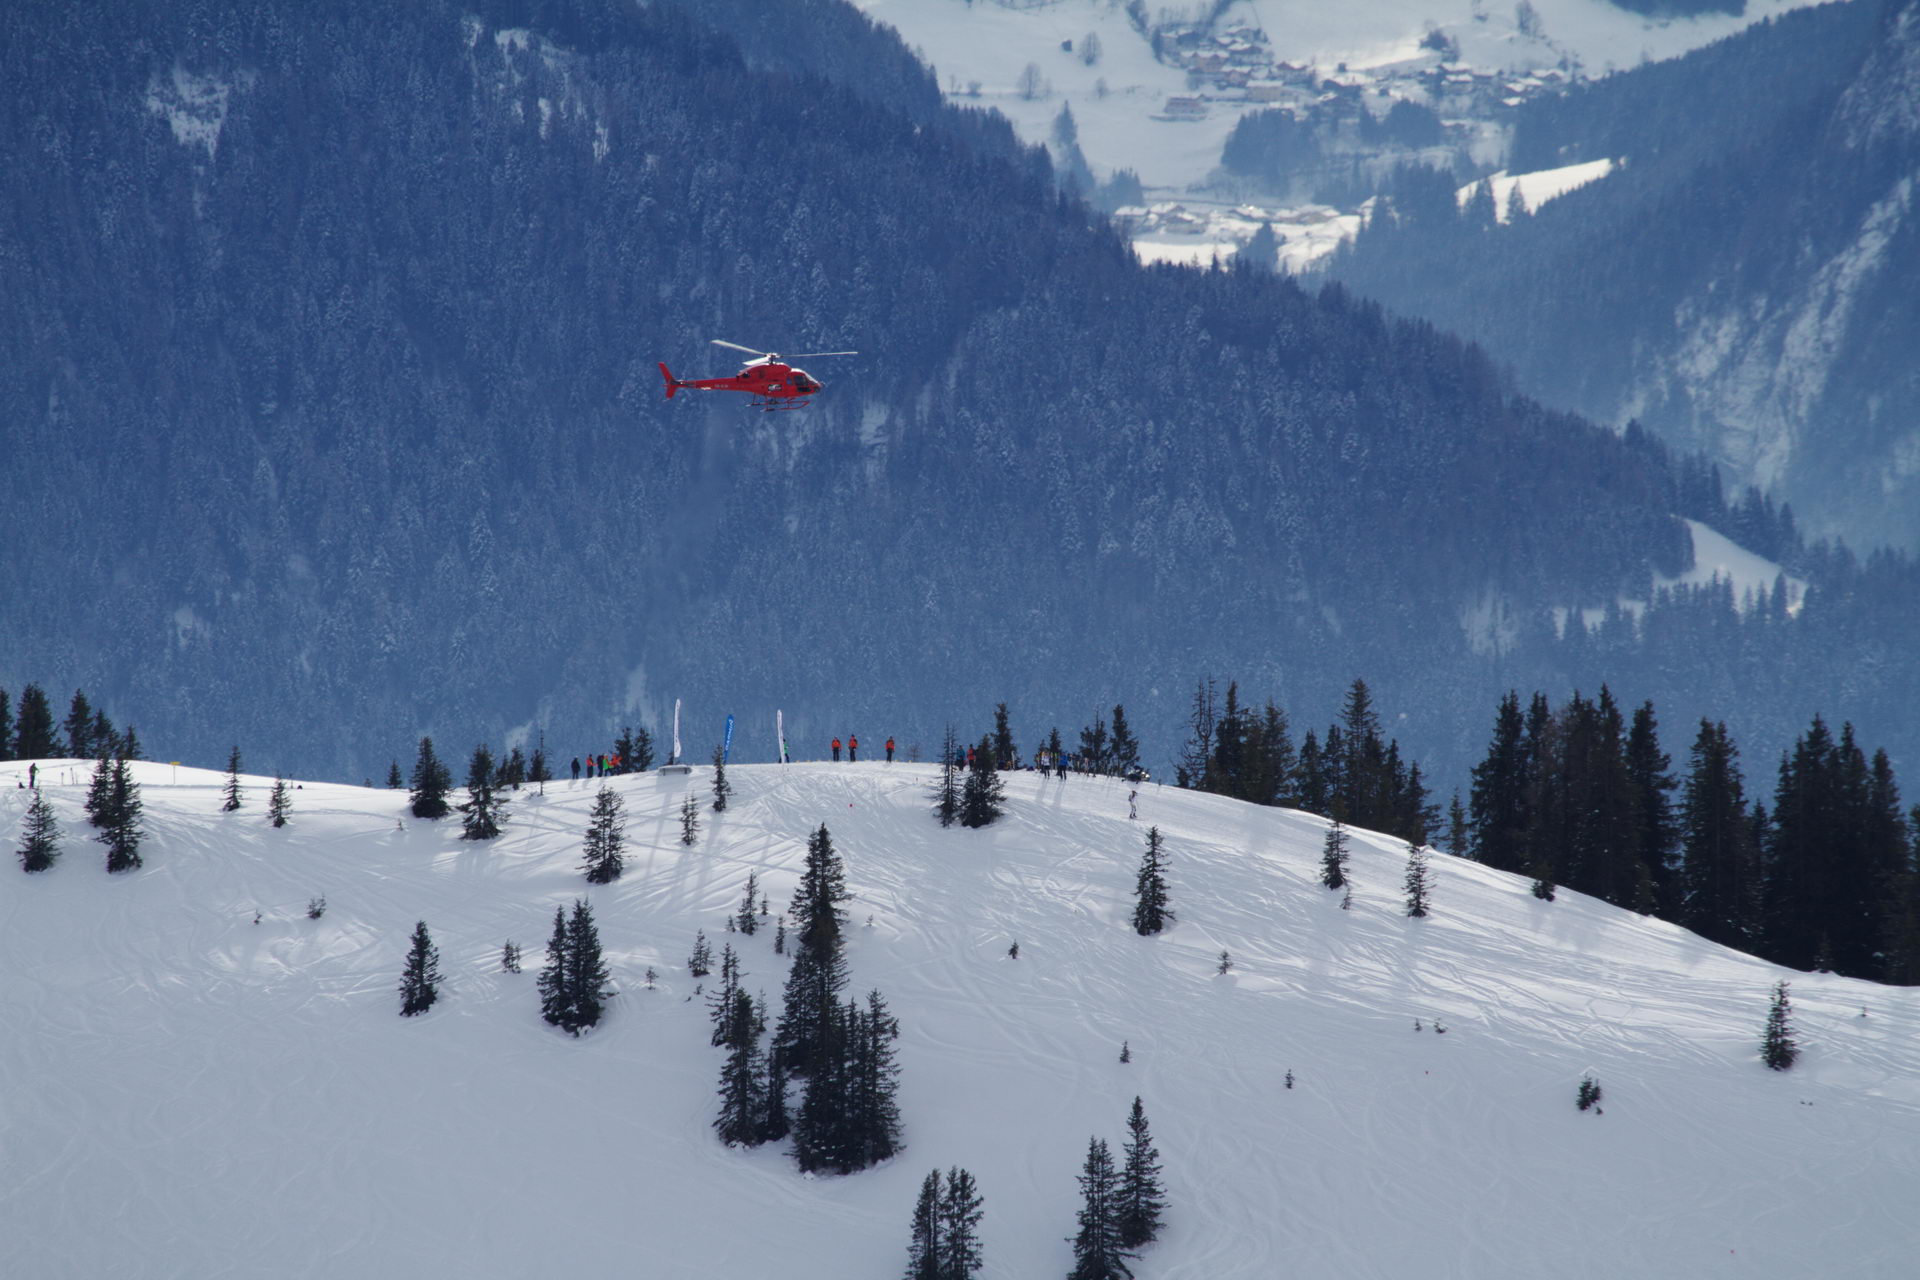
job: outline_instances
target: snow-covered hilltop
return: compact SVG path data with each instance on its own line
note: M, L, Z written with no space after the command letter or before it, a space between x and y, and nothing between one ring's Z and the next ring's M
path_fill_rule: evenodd
M964 1166L980 1181L988 1277L1065 1275L1088 1136L1118 1143L1131 1099L1142 1096L1167 1170L1170 1227L1135 1268L1148 1277L1900 1277L1911 1268L1908 1206L1920 1188L1920 992L1789 973L1803 1055L1791 1073L1766 1071L1756 1054L1774 968L1571 893L1542 904L1521 880L1445 856L1434 859L1433 916L1413 922L1400 910L1405 847L1354 832L1352 909L1316 883L1325 824L1310 816L1148 785L1130 822L1125 783L1011 775L1009 816L983 831L941 830L929 814L929 766L736 766L733 803L684 848L678 811L689 790L705 802L711 771L613 779L626 804L627 874L591 893L578 868L595 781L519 792L500 840L463 844L457 824L405 817L405 793L309 783L294 792L289 826L267 823L267 779L247 779L246 808L221 814L219 773L136 764L146 808L143 870L109 878L80 813L82 769L42 768L62 827L64 858L49 872L0 880L1 1136L7 1154L0 1271L19 1276L890 1276L901 1270L916 1189L928 1169ZM849 1179L803 1179L778 1149L726 1150L711 1133L720 1057L685 962L697 929L742 951L747 986L778 1004L785 964L768 933L727 935L749 872L785 907L811 830L826 823L848 870L852 989L882 988L901 1024L906 1154ZM533 981L548 920L577 897L590 898L619 992L606 1023L576 1041L542 1023ZM1150 823L1164 832L1175 925L1151 939L1129 929L1134 878ZM430 926L447 984L426 1016L399 1018L396 983L417 920ZM0 765L0 838L17 847L27 800L24 763ZM1604 1116L1574 1109L1584 1073L1601 1081ZM507 939L527 948L525 973L500 971Z

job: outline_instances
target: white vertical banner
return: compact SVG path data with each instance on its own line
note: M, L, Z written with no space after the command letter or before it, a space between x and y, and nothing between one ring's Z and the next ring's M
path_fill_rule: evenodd
M783 711L776 709L776 742L779 762L783 764L789 762L784 734Z
M681 700L676 697L673 725L673 746L671 762L678 763L681 756L680 723L681 707Z

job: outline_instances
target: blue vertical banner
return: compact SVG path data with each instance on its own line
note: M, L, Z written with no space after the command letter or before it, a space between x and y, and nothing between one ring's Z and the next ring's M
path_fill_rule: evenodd
M726 720L723 741L723 747L722 760L723 764L727 762L730 755L730 748L734 725L734 716L730 714Z

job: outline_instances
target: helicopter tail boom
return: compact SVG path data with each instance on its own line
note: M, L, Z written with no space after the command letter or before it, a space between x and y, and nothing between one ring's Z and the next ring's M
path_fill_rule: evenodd
M672 399L681 384L675 379L664 362L658 362L658 366L665 382L666 399Z

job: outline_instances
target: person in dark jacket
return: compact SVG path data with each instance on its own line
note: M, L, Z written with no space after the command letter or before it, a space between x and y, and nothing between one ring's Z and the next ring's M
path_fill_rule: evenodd
M573 757L571 763L572 777L574 781L578 781L580 776L581 768L581 764L578 757Z

